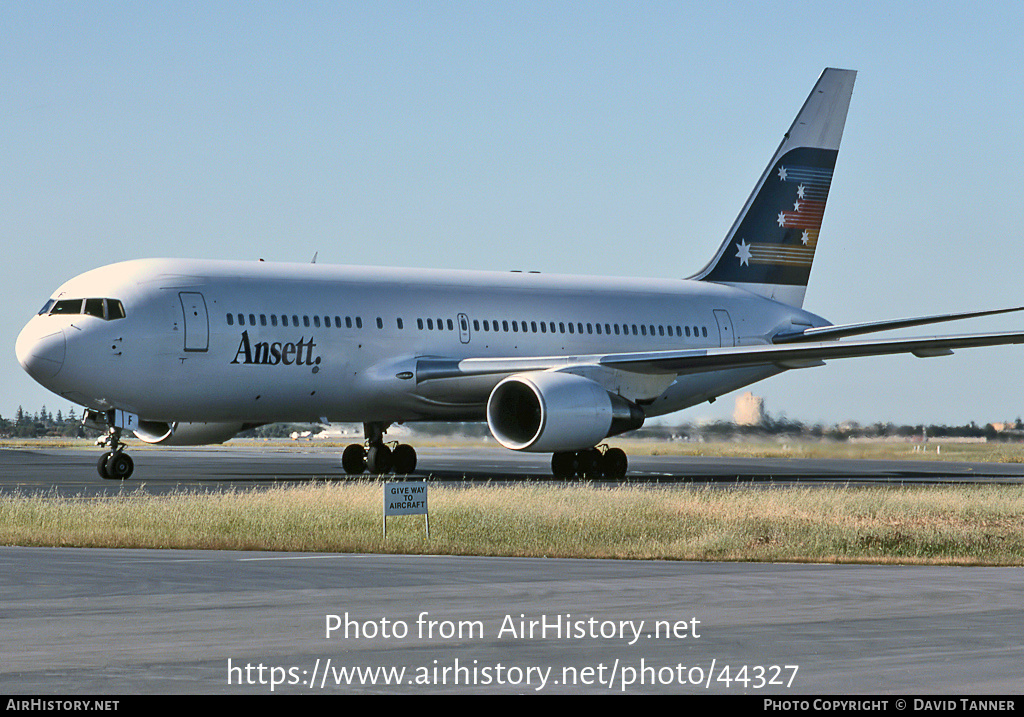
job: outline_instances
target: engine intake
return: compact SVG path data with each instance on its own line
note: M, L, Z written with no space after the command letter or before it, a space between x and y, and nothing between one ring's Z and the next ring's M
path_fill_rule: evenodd
M487 422L492 435L503 446L510 449L534 452L556 452L591 448L605 438L641 427L645 417L643 411L630 401L609 392L595 381L569 373L542 371L512 375L499 382L492 391L487 404Z

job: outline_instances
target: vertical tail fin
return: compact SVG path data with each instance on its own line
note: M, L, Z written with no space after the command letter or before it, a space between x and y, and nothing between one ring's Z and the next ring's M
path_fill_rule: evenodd
M823 72L712 261L692 279L728 284L798 307L802 305L853 88L856 71L829 68Z

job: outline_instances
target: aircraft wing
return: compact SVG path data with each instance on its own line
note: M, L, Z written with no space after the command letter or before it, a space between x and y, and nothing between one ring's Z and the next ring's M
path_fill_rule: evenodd
M600 366L634 373L660 375L681 375L770 364L785 369L802 368L820 365L831 359L889 355L907 353L920 357L950 355L955 349L1024 343L1024 333L1007 332L969 335L848 341L828 341L809 343L759 345L587 355L457 359L424 357L416 359L416 382L438 379L572 368L579 366Z
M601 365L641 373L668 373L676 375L771 364L784 368L800 368L822 364L825 360L910 353L918 357L950 355L955 349L1024 343L1024 333L993 333L955 336L847 341L830 341L794 344L741 346L693 350L645 352L629 354L614 354L602 356L599 361Z

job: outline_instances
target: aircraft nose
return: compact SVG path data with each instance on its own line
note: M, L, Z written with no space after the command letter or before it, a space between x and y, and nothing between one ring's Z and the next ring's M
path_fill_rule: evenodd
M65 336L62 330L34 320L23 329L16 342L16 352L19 362L25 371L37 381L42 382L57 375L63 366L66 352Z

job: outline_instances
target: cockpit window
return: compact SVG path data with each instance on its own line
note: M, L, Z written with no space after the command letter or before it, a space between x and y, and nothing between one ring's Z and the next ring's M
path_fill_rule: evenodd
M82 308L83 300L79 299L74 299L72 300L65 300L57 301L50 312L52 314L82 314Z
M121 301L114 299L91 298L87 299L67 299L57 301L50 299L39 313L55 314L83 314L93 316L105 320L115 320L125 318L125 312Z
M100 318L104 318L104 299L86 299L83 314L94 316Z

